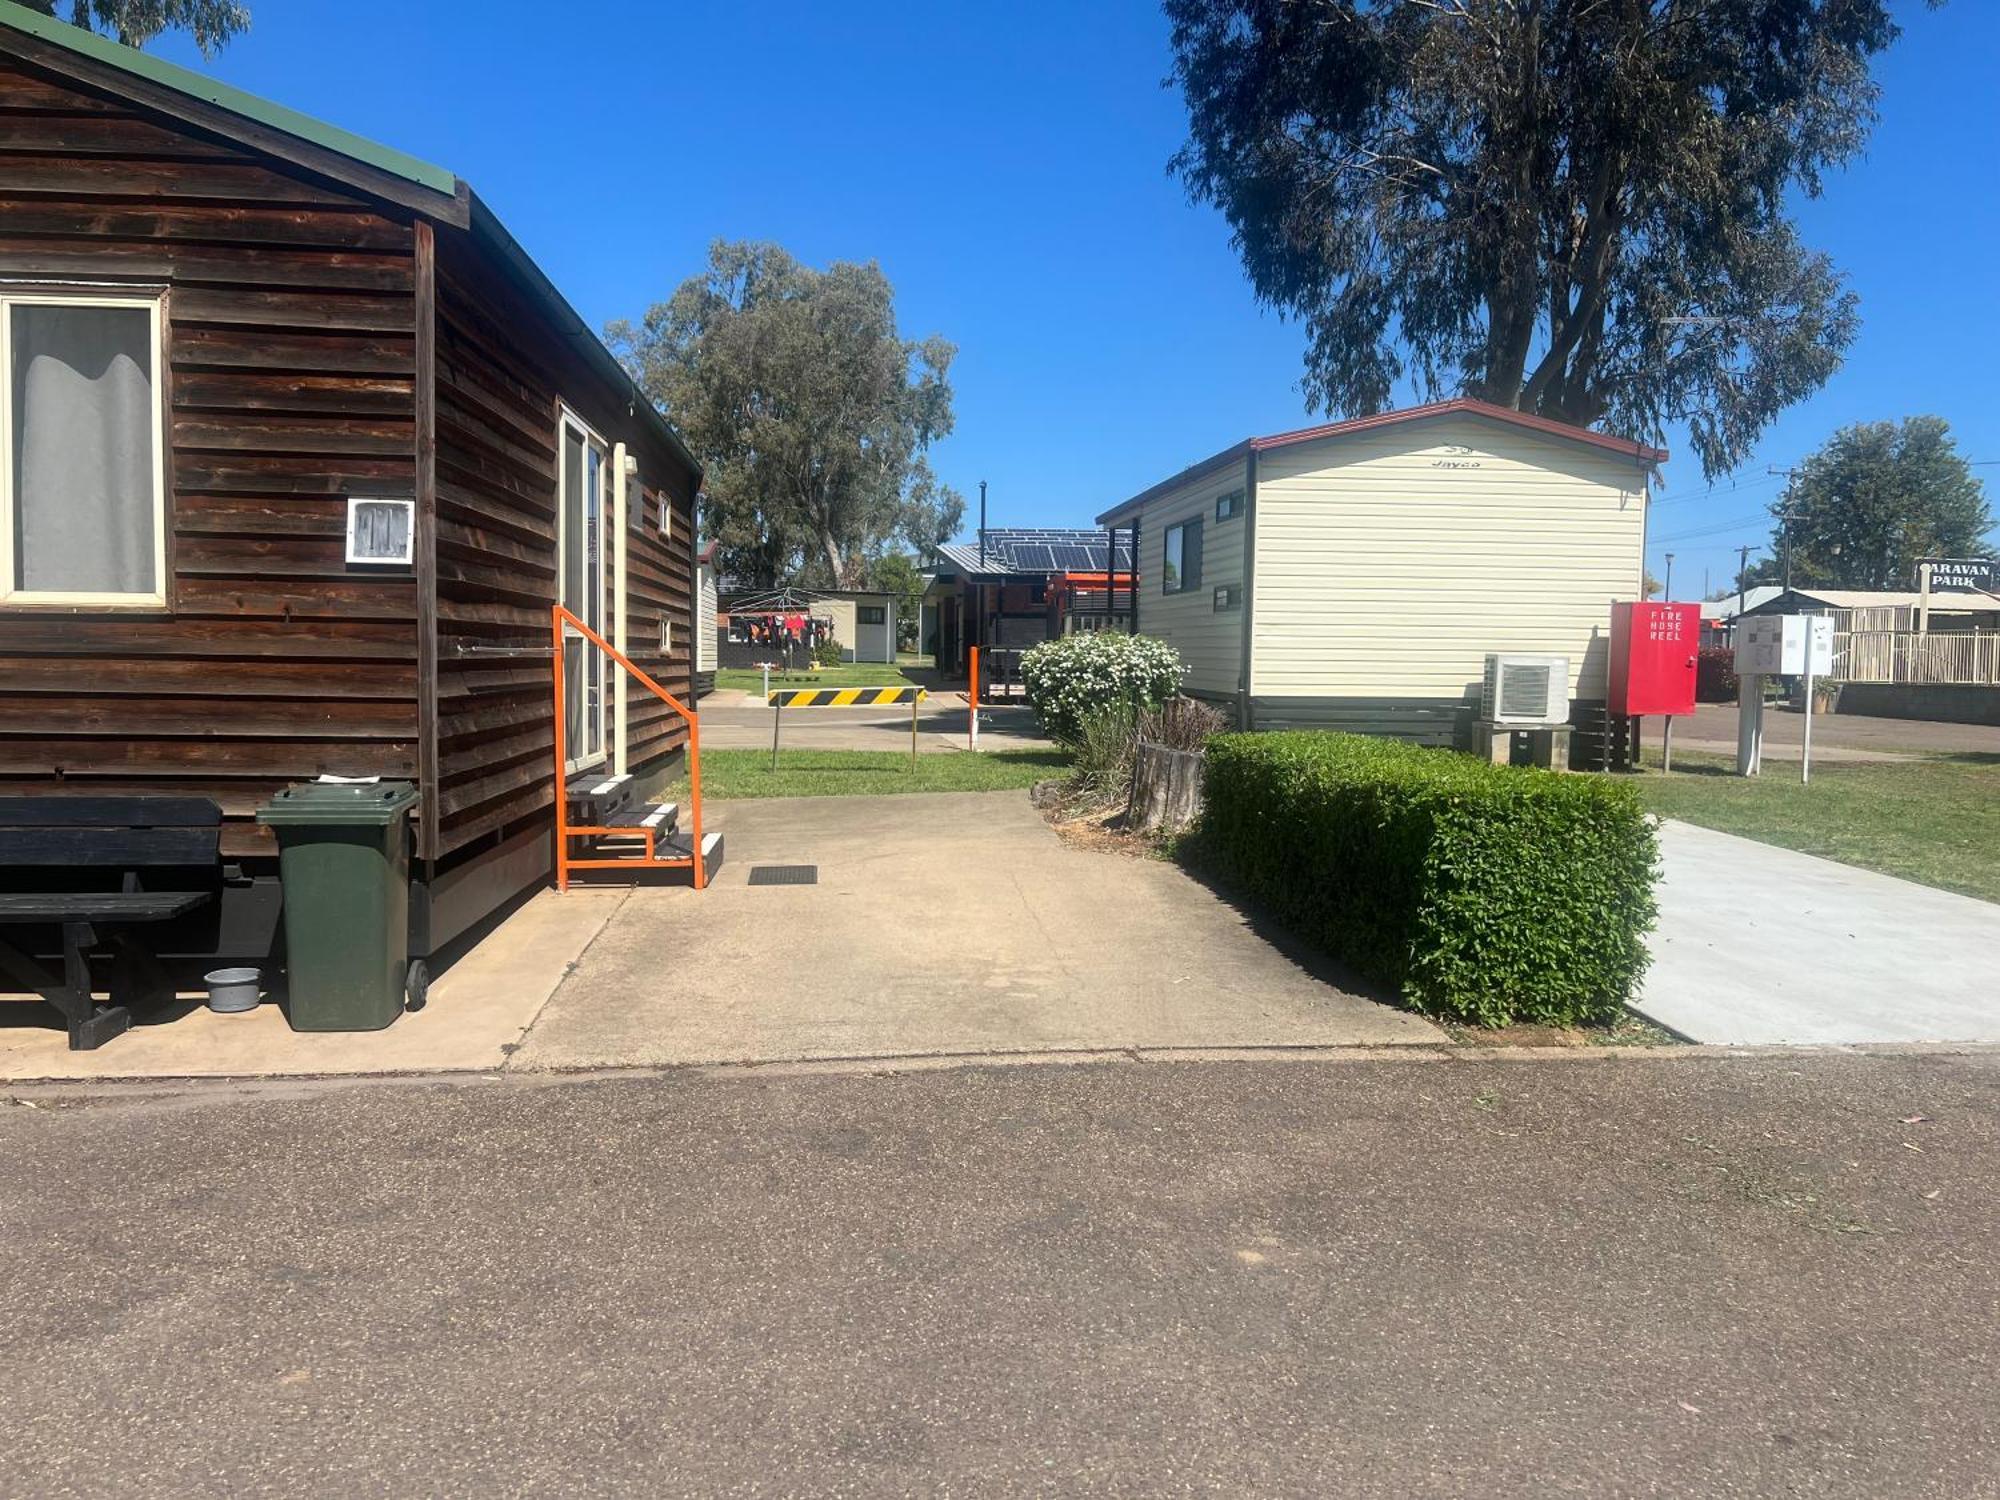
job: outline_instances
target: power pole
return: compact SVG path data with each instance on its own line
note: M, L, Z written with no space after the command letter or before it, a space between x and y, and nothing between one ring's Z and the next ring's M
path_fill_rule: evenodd
M1785 478L1786 484L1778 515L1780 525L1781 577L1783 590L1789 591L1793 587L1792 560L1793 551L1790 525L1793 518L1791 507L1792 481L1796 471L1770 466L1767 473Z
M1663 601L1672 603L1672 573L1675 554L1667 551L1664 555L1665 565L1665 577L1663 585Z
M1747 590L1747 560L1752 548L1747 544L1739 547L1739 594L1737 615L1739 619L1744 610ZM1732 621L1732 635L1735 621Z

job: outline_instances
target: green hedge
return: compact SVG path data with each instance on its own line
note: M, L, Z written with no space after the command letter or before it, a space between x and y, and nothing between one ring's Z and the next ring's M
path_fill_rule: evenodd
M1565 1026L1614 1020L1649 962L1641 937L1653 922L1657 849L1653 825L1632 786L1602 777L1495 766L1471 757L1363 736L1314 733L1217 735L1207 749L1204 815L1194 847L1255 898L1358 973L1399 990L1409 1004L1430 1014L1490 1026L1524 1020Z

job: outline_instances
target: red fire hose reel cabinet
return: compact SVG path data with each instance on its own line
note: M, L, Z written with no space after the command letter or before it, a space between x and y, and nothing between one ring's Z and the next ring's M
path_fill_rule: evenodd
M1609 670L1609 712L1615 716L1632 717L1693 714L1695 708L1700 606L1690 603L1619 602L1613 604Z

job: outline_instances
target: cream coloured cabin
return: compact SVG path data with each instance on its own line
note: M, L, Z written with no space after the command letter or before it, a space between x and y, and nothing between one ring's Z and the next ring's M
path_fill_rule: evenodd
M1561 653L1570 659L1572 697L1584 711L1605 698L1605 651L1612 602L1641 598L1648 482L1665 451L1466 398L1241 442L1104 512L1098 523L1138 529L1138 632L1169 640L1184 656L1188 692L1230 705L1239 725L1255 729L1340 728L1451 744L1468 739L1487 652Z

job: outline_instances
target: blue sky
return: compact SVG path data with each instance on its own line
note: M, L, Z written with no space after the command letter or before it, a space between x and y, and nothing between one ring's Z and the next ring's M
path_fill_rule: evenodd
M1178 97L1158 85L1169 67L1165 22L1151 3L1018 3L1006 6L771 0L763 5L598 0L566 28L563 8L521 1L251 0L255 27L209 64L172 37L154 50L454 170L475 185L591 322L635 314L701 268L713 237L773 239L811 263L876 258L894 282L905 334L939 333L956 342L957 431L934 454L939 472L975 505L978 480L989 480L993 524L1085 524L1107 505L1237 439L1318 419L1300 396L1301 333L1255 305L1216 212L1190 206L1164 166L1184 134ZM1989 73L2000 46L2000 4L1958 0L1934 14L1907 0L1903 42L1882 60L1883 116L1867 155L1800 210L1808 241L1833 253L1860 295L1865 327L1843 370L1814 400L1787 413L1739 475L1710 488L1678 440L1653 520L1653 571L1675 551L1674 594L1689 599L1730 579L1735 545L1769 539L1763 510L1779 486L1764 469L1796 462L1844 423L1934 411L1950 421L1968 458L2000 461L2000 295L1991 271L2000 241L2000 102ZM2000 494L2000 463L1979 471Z

